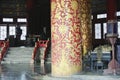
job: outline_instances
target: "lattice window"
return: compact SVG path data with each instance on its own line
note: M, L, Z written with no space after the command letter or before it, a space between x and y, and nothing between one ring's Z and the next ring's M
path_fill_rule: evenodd
M18 17L17 22L27 22L27 19L25 18L19 18Z
M107 23L103 23L103 38L105 38L105 34L107 33Z
M119 34L118 38L120 38L120 21L118 21L118 36Z
M20 27L22 30L21 40L26 40L27 28L25 25Z
M3 18L3 22L13 22L13 18Z
M99 23L95 24L95 39L101 39L101 25L102 24Z
M9 35L15 35L15 26L9 26Z
M5 40L6 37L7 39L7 27L5 26L0 26L0 40Z
M105 14L99 14L97 15L97 19L106 18L107 16L106 12Z
M118 16L120 16L120 11L119 11L115 14Z

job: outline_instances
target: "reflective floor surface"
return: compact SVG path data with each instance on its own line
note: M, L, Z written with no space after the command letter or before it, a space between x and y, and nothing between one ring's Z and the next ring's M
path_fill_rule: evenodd
M0 80L120 80L120 75L115 75L117 76L111 75L106 75L98 74L95 72L96 73L92 72L83 72L79 74L70 76L68 77L55 77L51 76L51 64L49 63L45 64L45 67L41 66L43 67L40 67L40 64L31 64L23 63L25 64L21 63L15 63L7 64L3 63L5 64L0 64ZM47 75L44 75L45 74Z
M41 71L43 71L40 66L39 64L25 64L19 63L21 64L18 63L14 64L0 64L0 80L36 80L31 77L35 75L37 75L39 76L40 75L44 73ZM48 64L46 64L44 68L45 68L47 74L48 73L50 72L50 65Z

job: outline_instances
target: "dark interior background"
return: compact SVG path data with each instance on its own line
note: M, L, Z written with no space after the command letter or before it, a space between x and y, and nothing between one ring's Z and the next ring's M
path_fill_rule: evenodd
M27 18L27 30L28 34L34 34L38 35L42 33L43 29L43 27L46 27L47 33L47 37L50 37L50 31L51 33L50 26L51 28L50 21L50 5L51 7L50 2L52 0L0 0L0 24L10 24L8 23L3 23L2 20L3 17L10 17L14 18L14 22L13 23L17 24L16 18L20 17L24 17ZM107 0L91 0L91 5L92 5L91 9L93 17L94 17L92 21L93 33L93 45L94 47L100 44L104 44L107 42L103 39L97 40L94 39L94 24L98 22L102 23L107 21L106 20L106 19L97 20L96 18L97 14L99 14L106 13L107 11ZM120 0L116 0L117 2L117 6L116 4L117 10L118 11L120 11ZM120 19L118 16L118 20Z

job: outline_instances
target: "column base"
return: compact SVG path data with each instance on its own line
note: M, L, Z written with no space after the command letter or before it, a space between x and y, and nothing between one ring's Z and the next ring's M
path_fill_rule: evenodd
M80 66L72 66L58 67L53 65L52 68L52 74L51 75L55 77L66 77L76 74L80 73L82 70Z

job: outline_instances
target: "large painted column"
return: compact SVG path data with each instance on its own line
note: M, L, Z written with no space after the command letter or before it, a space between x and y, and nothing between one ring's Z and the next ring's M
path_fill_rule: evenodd
M81 44L81 34L80 30L81 26L80 19L80 5L79 7L80 0L51 0L51 40L52 46L51 44L52 61L52 76L60 77L65 76L69 76L73 74L75 74L81 71L82 69L82 61Z
M87 51L90 51L92 47L92 30L91 17L91 0L80 0L80 14L81 28L82 42L82 47L83 51L82 49L83 53L83 57L84 56L89 52Z

